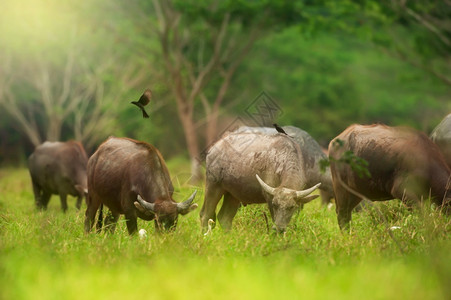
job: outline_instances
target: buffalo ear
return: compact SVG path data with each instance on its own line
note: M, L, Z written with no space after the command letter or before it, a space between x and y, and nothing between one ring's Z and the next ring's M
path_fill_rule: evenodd
M155 215L154 213L150 211L145 209L138 201L135 201L134 204L137 210L146 216L154 217Z
M136 208L137 209L142 213L146 214L147 212L140 204L139 202L135 201L134 204Z
M182 215L184 215L194 210L198 207L198 204L196 203L192 203L197 193L197 190L195 190L191 196L185 201L180 203L177 203L177 212Z
M183 215L184 215L198 208L198 204L196 203L194 203L190 205L187 211L183 212L178 212Z
M79 193L80 195L84 195L86 197L88 193L88 192L87 188L85 188L82 186L78 184L74 186L76 187L75 188Z
M138 194L137 197L137 201L134 202L135 207L140 211L146 214L153 213L151 214L155 213L155 205L154 203L150 203L146 201Z
M191 204L187 209L178 209L178 213L182 215L185 215L194 210L198 207L198 204L197 203L193 203L195 204Z

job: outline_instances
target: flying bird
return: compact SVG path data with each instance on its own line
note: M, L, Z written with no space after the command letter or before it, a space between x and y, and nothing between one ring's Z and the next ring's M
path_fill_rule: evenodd
M139 99L138 101L132 101L131 103L137 106L141 109L143 114L143 118L149 118L149 116L145 110L144 107L145 106L149 103L152 96L152 93L150 89L146 89L143 94Z
M277 132L287 135L287 134L278 124L274 123L273 125L277 131Z

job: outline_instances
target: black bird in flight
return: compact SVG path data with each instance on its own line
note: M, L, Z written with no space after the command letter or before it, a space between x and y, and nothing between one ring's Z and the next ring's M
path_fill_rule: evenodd
M277 131L277 132L287 135L287 134L278 124L274 123L273 125Z
M143 118L149 118L149 116L145 110L144 107L145 106L149 103L152 96L152 93L150 89L146 89L142 96L140 97L138 101L132 101L131 103L137 106L141 109L143 114Z

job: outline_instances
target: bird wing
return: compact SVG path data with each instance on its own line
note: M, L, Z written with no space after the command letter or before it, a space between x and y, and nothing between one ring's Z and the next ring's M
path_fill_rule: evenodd
M149 118L149 116L145 110L144 108L141 108L143 116L143 118Z
M148 104L149 103L152 96L152 93L150 89L146 89L142 96L140 98L138 102L142 104L143 106Z

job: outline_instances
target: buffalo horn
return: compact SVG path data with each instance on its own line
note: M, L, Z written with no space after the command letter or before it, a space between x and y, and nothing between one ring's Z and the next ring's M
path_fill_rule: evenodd
M263 189L267 192L272 195L274 195L275 191L275 188L272 187L265 183L258 175L257 173L256 176L256 177Z
M137 200L142 207L149 211L153 213L155 212L155 205L154 203L150 203L146 201L138 194L137 196Z
M183 202L177 203L177 211L180 213L185 213L189 210L194 199L197 193L197 190L195 190L191 196L185 201ZM196 206L197 208L197 205Z
M321 184L322 183L319 183L314 186L308 189L299 191L296 191L296 197L299 198L303 198L310 194L311 193L318 188Z

